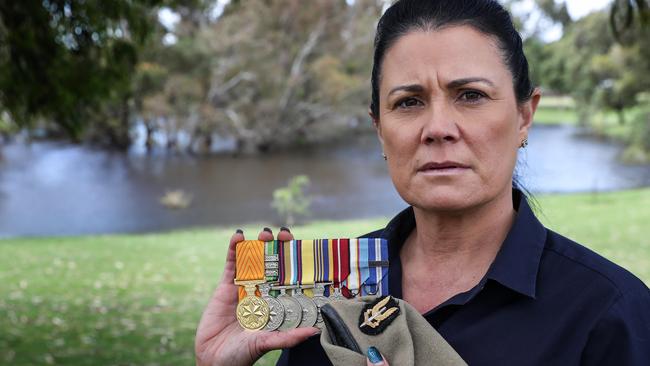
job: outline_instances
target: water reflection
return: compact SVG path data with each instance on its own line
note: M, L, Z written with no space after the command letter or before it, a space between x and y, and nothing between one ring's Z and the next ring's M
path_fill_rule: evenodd
M310 193L313 197L313 218L343 218L393 215L405 205L393 189L375 136L363 136L346 143L257 157L243 157L217 156L202 158L187 156L149 156L137 153L123 154L52 142L39 142L28 145L16 143L3 147L0 162L0 236L31 235L71 235L97 233L150 231L198 225L220 225L277 219L270 206L273 189L284 185L291 176L307 173L312 182ZM521 156L520 172L527 187L536 192L564 192L618 189L650 185L650 168L646 166L622 166L615 161L621 147L578 137L573 127L543 127L532 130L529 146ZM175 211L163 208L158 199L171 189L183 189L194 197L190 209Z

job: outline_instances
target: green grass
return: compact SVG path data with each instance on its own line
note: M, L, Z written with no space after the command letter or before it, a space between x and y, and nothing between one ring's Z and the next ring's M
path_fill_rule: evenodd
M609 193L595 193L542 196L538 198L540 205L539 218L546 226L586 246L607 258L628 269L647 284L650 284L650 224L650 188Z
M624 110L624 115L625 123L621 125L617 114L612 111L597 111L591 118L589 125L594 136L612 139L619 141L624 142L629 140L634 123L633 122L639 113L642 113L642 108L638 106ZM579 116L576 110L572 99L568 97L543 97L541 100L534 117L534 124L541 125L557 125L564 124L575 125L579 124Z
M546 125L569 124L576 124L578 121L578 116L575 110L575 103L572 97L566 96L542 96L534 117L534 123Z
M578 116L574 109L568 108L544 107L540 106L537 110L534 117L534 124L548 125L571 124L577 124L578 120Z
M26 365L37 364L94 365L193 365L193 337L201 312L220 275L228 240L235 227L213 229L202 229L143 235L120 235L39 239L25 238L0 241L0 364ZM540 197L543 221L556 230L584 244L629 269L646 282L650 282L650 189L614 193ZM319 222L291 229L297 237L346 237L358 235L385 225L387 218L338 222ZM258 365L273 365L279 352L272 352L262 359ZM246 233L255 235L262 225L249 225L243 228Z

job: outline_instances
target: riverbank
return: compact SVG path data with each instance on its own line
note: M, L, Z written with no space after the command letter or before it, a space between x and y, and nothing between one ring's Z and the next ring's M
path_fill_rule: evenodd
M221 273L228 240L235 227L138 235L116 235L63 238L13 239L0 241L0 327L0 363L19 365L38 364L93 365L100 364L193 364L193 337L200 314ZM646 282L650 281L650 188L610 193L539 196L539 217L549 227L583 244L625 267ZM368 220L322 221L291 229L298 238L356 236L385 225L387 217ZM243 226L246 234L255 236L262 224ZM277 358L277 352L266 356L258 365L272 365Z
M612 111L599 111L594 113L588 126L588 135L601 139L618 142L626 145L626 149L622 153L619 158L621 162L629 164L650 164L650 153L647 149L649 142L642 140L648 138L650 132L646 126L649 112L648 108L640 105L625 110L622 115L625 122L621 123L620 116ZM577 125L581 122L573 99L565 96L550 96L542 98L535 114L534 123L538 125Z

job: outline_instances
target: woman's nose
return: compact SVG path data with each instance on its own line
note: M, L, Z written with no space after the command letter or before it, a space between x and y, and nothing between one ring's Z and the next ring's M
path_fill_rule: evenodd
M458 140L460 136L458 126L455 120L456 116L451 112L450 107L442 103L437 104L431 104L429 109L426 115L422 131L421 142L428 145L430 144L448 142L454 142Z

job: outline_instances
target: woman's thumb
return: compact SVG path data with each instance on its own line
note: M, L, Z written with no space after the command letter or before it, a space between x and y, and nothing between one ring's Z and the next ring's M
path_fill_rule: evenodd
M385 366L389 366L388 362L385 360L377 348L373 346L370 346L367 351L367 365L370 366L376 366L380 365Z

